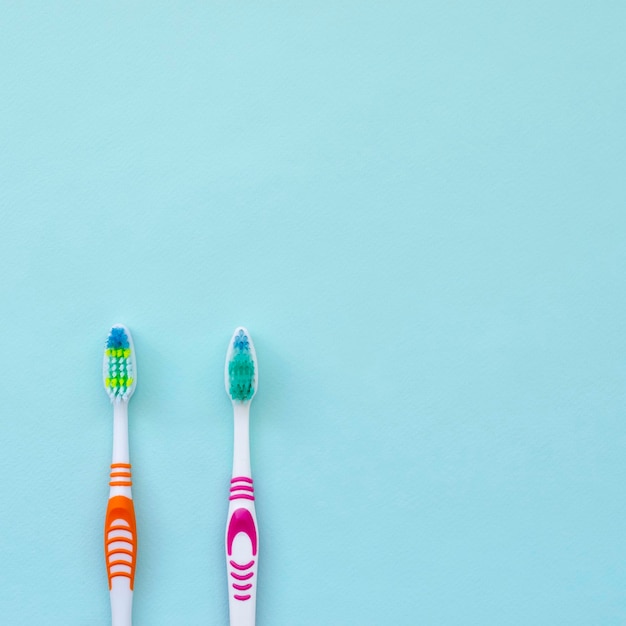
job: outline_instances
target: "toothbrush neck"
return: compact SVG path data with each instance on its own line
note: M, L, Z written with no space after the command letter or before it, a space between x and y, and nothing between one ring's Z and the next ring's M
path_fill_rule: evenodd
M113 436L113 446L112 463L129 463L128 419L128 403L124 401L116 401L113 403L114 411Z
M249 436L249 402L244 403L238 402L233 403L234 411L234 439L233 462L233 477L242 476L251 477L250 451Z

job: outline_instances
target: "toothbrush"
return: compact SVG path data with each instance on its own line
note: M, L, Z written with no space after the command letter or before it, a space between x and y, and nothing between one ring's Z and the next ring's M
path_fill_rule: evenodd
M255 620L258 552L259 540L255 510L253 481L251 475L249 436L249 413L251 401L257 391L258 375L256 353L248 331L242 326L235 330L226 355L225 378L226 390L232 401L234 414L234 435L233 468L230 491L225 543L229 597L230 626L254 626Z
M105 557L110 595L112 626L132 626L132 603L136 562L137 540L135 517L131 488L132 484L131 467L129 459L128 424L128 404L136 386L136 365L134 347L131 335L127 328L121 325L116 325L111 328L105 347L103 369L104 385L113 405L113 448L110 478L110 491L105 521L104 538Z

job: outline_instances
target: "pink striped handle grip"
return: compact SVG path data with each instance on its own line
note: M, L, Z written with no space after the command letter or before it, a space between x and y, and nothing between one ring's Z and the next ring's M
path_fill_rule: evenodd
M258 557L258 534L254 504L254 490L252 478L245 476L237 476L232 479L229 495L229 511L226 532L226 552L231 626L253 626L255 617L256 593L256 577Z

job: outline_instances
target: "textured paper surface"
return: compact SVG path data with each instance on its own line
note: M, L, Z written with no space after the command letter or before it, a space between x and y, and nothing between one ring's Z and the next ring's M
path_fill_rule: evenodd
M231 456L232 413L223 387L223 361L229 337L237 324L249 326L258 351L261 386L252 406L252 453L261 537L257 626L602 625L626 623L624 588L626 314L624 144L624 6L619 3L511 2L187 3L183 6L148 3L3 3L0 30L0 160L2 339L2 426L0 544L0 622L14 626L84 626L110 623L102 540L113 417L101 381L102 346L111 323L127 323L136 341L139 380L129 413L139 539L135 626L196 626L228 623L223 540Z

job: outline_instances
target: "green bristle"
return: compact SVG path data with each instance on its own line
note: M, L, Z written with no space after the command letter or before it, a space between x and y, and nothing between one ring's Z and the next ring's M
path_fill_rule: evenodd
M135 379L134 355L132 348L132 343L126 329L120 326L114 326L111 330L105 347L104 382L106 390L112 400L127 400L132 393Z
M233 354L228 365L230 388L229 394L233 400L248 401L254 396L254 390L255 364L248 350L244 350L240 351L236 350Z

